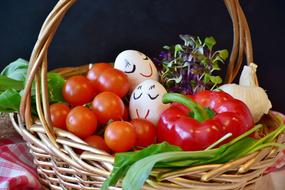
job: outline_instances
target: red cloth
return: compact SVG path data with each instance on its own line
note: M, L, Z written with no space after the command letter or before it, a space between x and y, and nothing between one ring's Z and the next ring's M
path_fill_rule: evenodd
M33 159L31 154L30 154L25 142L20 137L15 135L14 137L7 139L1 139L0 144L0 189L19 190L19 189L23 190L28 189L41 189L41 186L37 176L36 169L35 165L33 163Z
M276 170L285 169L285 150L282 151L282 152L278 154L276 162L264 172L267 173L265 174L270 173L276 171ZM285 123L285 115L281 115L283 116L284 125Z

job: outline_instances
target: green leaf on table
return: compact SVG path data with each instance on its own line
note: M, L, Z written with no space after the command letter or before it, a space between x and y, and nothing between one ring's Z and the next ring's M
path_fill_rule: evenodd
M22 81L15 80L8 77L4 75L0 75L0 91L4 91L8 89L14 89L18 91L23 89L24 87L24 82Z
M1 73L1 75L4 75L12 79L20 81L24 81L26 78L28 66L28 61L24 60L25 59L18 58L17 60L11 63L5 67Z
M0 112L14 112L19 110L20 100L21 102L21 97L18 92L14 89L8 89L0 94Z
M48 85L49 99L50 103L60 102L64 102L65 101L62 95L62 89L65 83L65 79L60 75L56 73L52 72L49 72L48 75Z
M180 151L181 149L178 147L164 142L160 144L154 144L142 150L137 152L133 152L117 153L115 156L115 160L114 167L111 174L107 180L106 179L101 189L101 190L105 190L111 185L115 185L121 177L123 177L126 173L130 166L139 160L140 160L151 155L152 155L164 152Z

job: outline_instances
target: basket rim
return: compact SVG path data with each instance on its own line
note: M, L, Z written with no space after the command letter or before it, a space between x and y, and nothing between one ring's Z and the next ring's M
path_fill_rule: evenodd
M224 164L209 164L185 168L177 171L168 172L163 174L162 178L168 181L165 183L161 182L159 183L154 180L149 179L144 187L145 188L162 188L169 183L172 183L178 185L182 185L187 182L187 188L197 188L201 185L215 189L224 189L237 188L246 181L251 183L276 161L276 155L280 152L279 149L271 148L268 148L261 150ZM53 144L48 141L48 137L45 133L43 126L39 124L34 124L30 130L26 129L23 122L22 122L19 114L15 113L11 113L10 118L15 129L24 139L27 143L33 155L37 152L37 148L46 153L51 157L59 158L68 163L70 167L80 173L91 174L96 174L102 177L107 178L110 174L113 168L114 160L114 156L102 151L89 146L83 141L71 133L60 129L55 130L58 135L57 142L61 144L63 150L59 151ZM189 174L198 175L200 179L200 183L196 184L198 181L187 180L182 177ZM85 151L78 157L73 149L77 148L81 148ZM93 165L89 161L93 161L100 162L103 167L99 168ZM278 141L285 142L285 132L278 136ZM229 171L235 172L232 174L225 174ZM35 164L39 163L35 157L34 159ZM228 186L225 186L225 182L230 183ZM216 186L221 182L223 186ZM216 181L214 184L212 180ZM40 140L36 137L39 136ZM73 140L76 142L71 142Z

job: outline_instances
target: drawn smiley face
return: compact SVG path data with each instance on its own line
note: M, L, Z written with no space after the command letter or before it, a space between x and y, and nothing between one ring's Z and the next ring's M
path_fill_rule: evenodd
M156 125L162 112L170 106L168 104L164 104L162 103L162 99L163 95L167 92L163 86L158 82L153 80L145 80L145 81L141 83L136 87L131 95L130 99L130 103L129 107L131 119L140 118L146 119Z
M158 81L158 74L157 70L155 66L149 57L138 51L134 50L126 50L122 52L117 56L117 57L114 64L114 68L118 69L126 73L129 78L129 80L131 84L131 91L139 84L145 80L149 79Z

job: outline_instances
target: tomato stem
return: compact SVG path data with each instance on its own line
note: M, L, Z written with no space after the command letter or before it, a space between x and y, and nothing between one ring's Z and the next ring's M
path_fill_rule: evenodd
M177 93L165 93L162 99L163 103L172 103L174 102L183 104L185 106L193 112L194 114L193 118L198 121L201 122L206 120L210 118L211 117L208 111L199 104L191 99L191 98L181 94Z

